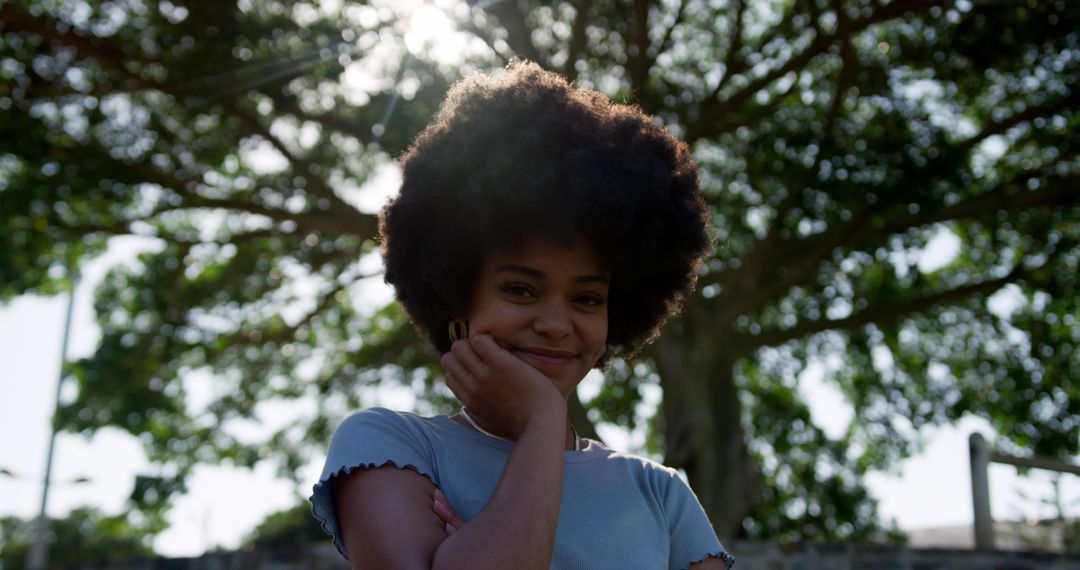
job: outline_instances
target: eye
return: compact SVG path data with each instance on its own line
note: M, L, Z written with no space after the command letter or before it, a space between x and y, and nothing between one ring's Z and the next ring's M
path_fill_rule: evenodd
M526 283L518 282L506 282L499 285L499 290L513 297L531 298L536 296L534 289Z
M573 301L578 304L590 307L598 307L606 304L606 299L603 295L592 293L585 293L574 297Z

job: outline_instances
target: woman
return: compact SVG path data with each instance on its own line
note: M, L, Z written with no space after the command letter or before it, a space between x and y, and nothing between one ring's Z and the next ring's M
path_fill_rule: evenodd
M441 353L447 385L464 405L456 415L428 418L376 408L352 415L338 428L312 499L314 513L355 568L692 568L698 570L730 567L734 559L722 548L695 496L671 469L579 437L568 421L566 399L588 371L651 340L691 286L708 244L696 168L686 147L636 108L612 104L600 93L572 88L565 80L530 63L513 64L503 77L474 76L453 86L436 121L423 131L402 159L403 181L399 196L383 211L381 228L387 279L411 318Z

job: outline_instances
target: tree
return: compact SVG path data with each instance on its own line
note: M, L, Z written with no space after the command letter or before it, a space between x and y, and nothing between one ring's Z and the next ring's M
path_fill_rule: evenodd
M317 521L312 515L311 506L306 499L298 498L297 504L293 507L270 514L254 529L244 541L246 546L264 549L291 550L300 545L326 542L326 535Z
M1066 458L1079 452L1080 402L1076 280L1080 251L1077 139L1079 9L1072 3L1017 0L660 0L495 1L439 12L400 3L158 2L3 3L0 104L0 297L62 290L70 280L65 268L102 251L110 236L143 235L154 244L136 266L116 268L96 294L103 337L97 352L74 367L79 393L57 419L69 430L116 425L144 439L149 455L183 477L195 462L278 460L291 473L328 439L334 420L360 404L368 386L400 383L422 392L424 411L446 410L448 398L433 357L394 305L365 311L358 299L370 278L376 226L373 207L362 202L378 172L426 122L452 79L523 56L648 110L693 145L719 244L681 318L637 361L617 360L599 397L571 409L586 434L592 420L633 424L642 386L663 388L662 410L648 421L666 463L684 468L720 534L795 539L865 538L879 525L860 478L911 453L917 429L974 414L987 418L1014 451ZM856 415L843 439L833 440L815 425L795 380L807 363L824 360ZM256 446L234 437L229 423L257 417L260 401L311 399L315 412ZM200 414L187 414L185 378L212 373L216 398ZM959 242L959 253L940 268L918 262L928 242L943 235ZM424 26L447 16L457 24L456 44L424 35Z
M78 565L99 565L118 560L153 556L153 551L148 542L150 536L138 525L132 523L127 515L105 515L94 508L79 508L72 511L64 518L50 520L50 537L48 556L51 567L62 567ZM7 570L19 570L24 569L36 522L9 516L0 519L0 568Z

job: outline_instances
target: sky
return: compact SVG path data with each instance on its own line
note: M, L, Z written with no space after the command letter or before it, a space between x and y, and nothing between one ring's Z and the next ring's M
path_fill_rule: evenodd
M41 485L59 368L60 350L67 295L50 298L23 296L0 308L0 465L14 476L0 476L0 516L33 517L40 509ZM189 492L177 498L168 518L172 526L154 540L158 553L171 556L192 556L214 547L235 548L266 515L294 505L299 496L306 497L320 470L322 455L304 469L304 480L299 486L276 477L271 467L260 465L254 471L212 466L198 467L189 481ZM984 421L968 418L953 426L923 431L924 451L899 465L892 473L871 474L866 482L878 502L883 521L894 520L905 530L972 524L972 513L967 446L967 435L979 431L992 442L995 434ZM136 473L155 473L135 438L111 427L91 437L61 433L56 444L53 481L48 504L49 516L61 517L75 507L90 505L109 513L122 512ZM116 239L106 255L86 264L76 295L68 359L91 354L99 338L91 306L93 289L109 266L129 260L143 244L132 238ZM1020 479L1013 467L995 464L989 469L993 511L996 518L1027 519L1050 515L1037 498L1050 496L1049 476L1039 472ZM800 389L810 405L816 421L831 435L839 435L851 418L851 408L827 381L827 365L816 362L800 375ZM600 435L615 449L630 449L641 444L643 434L603 428ZM1080 477L1066 476L1062 481L1073 515L1080 514ZM390 407L409 407L410 394L386 391L374 401ZM951 257L956 244L946 236L931 243L939 259ZM592 375L582 384L582 396L586 399L597 392L600 379ZM647 393L646 406L654 405L660 395ZM1025 501L1020 492L1034 498Z

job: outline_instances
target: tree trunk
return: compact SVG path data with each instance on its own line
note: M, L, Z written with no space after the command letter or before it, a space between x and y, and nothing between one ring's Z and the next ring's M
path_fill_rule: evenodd
M568 396L568 418L580 437L581 436L603 442L597 432L594 424L588 417L587 412L580 400L576 390Z
M665 423L666 465L686 470L690 484L709 516L720 538L730 538L737 534L744 518L761 499L760 477L748 452L741 420L741 408L734 380L734 355L723 353L724 343L721 336L712 334L697 334L686 321L671 327L657 341L654 354L663 389L662 411Z

